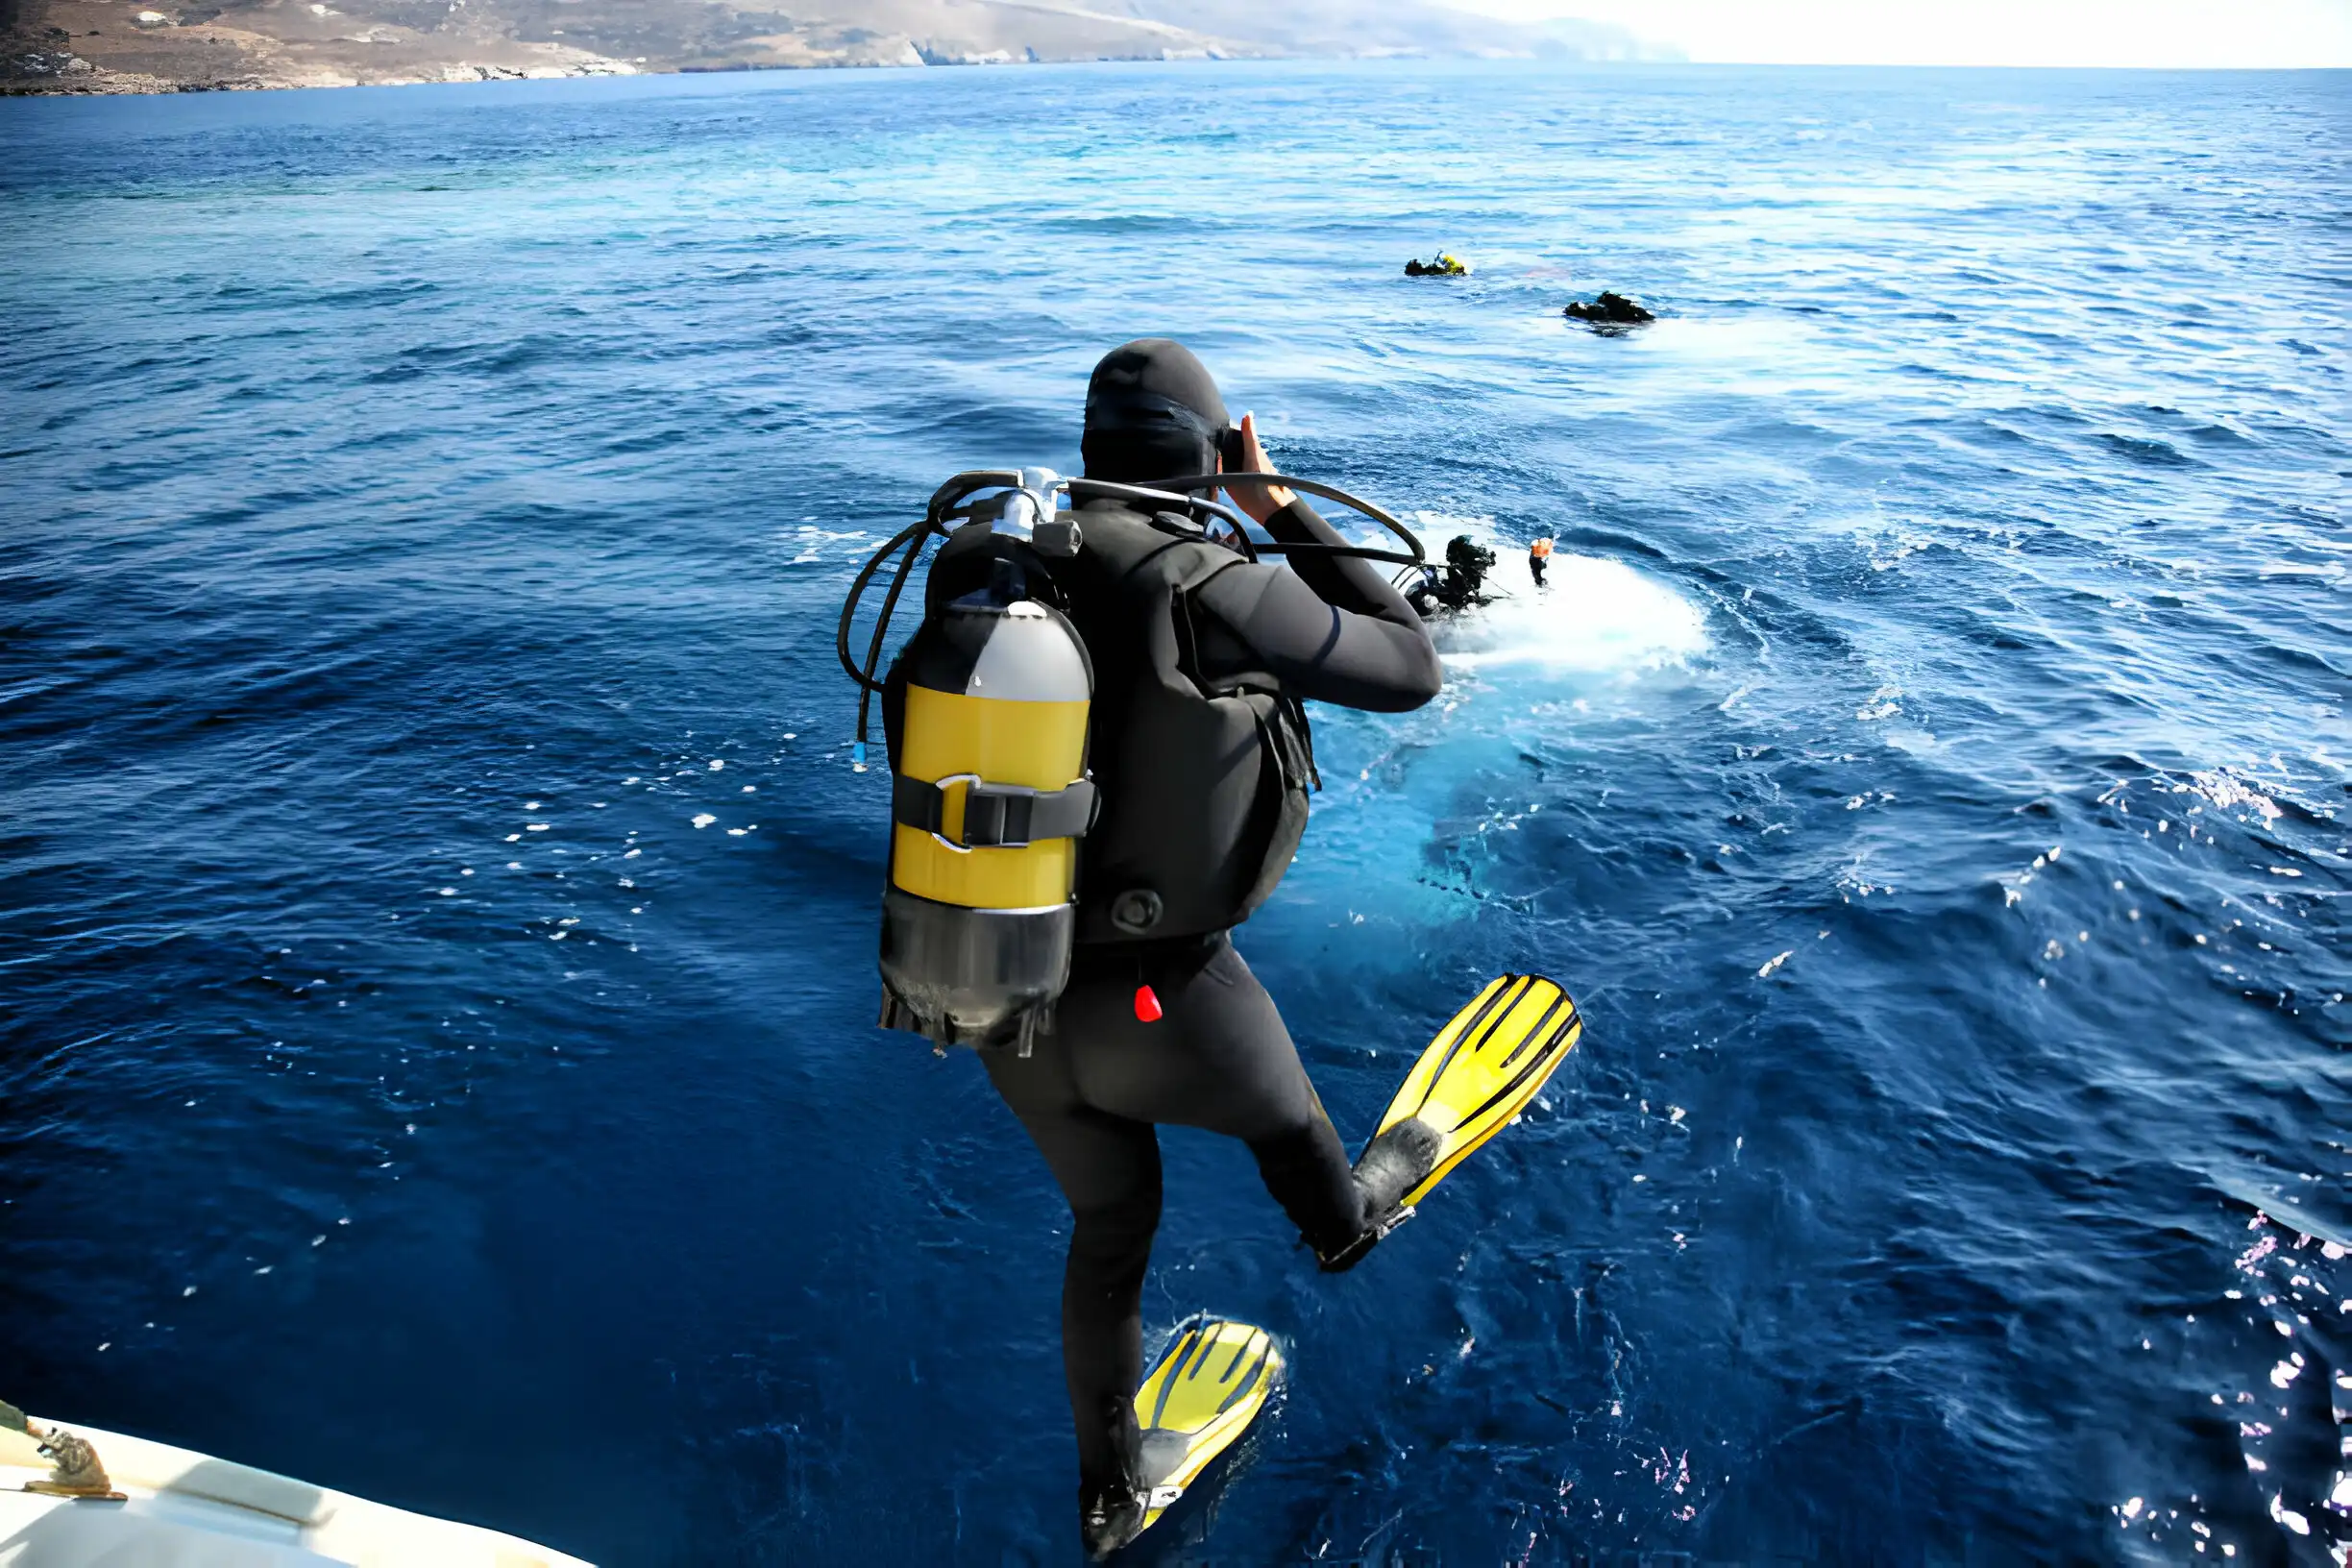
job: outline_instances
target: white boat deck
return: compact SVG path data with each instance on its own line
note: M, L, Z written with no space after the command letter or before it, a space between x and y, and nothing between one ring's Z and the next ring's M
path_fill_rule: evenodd
M190 1451L86 1427L65 1428L91 1443L122 1501L60 1498L22 1490L53 1473L33 1437L0 1429L0 1568L313 1568L317 1564L358 1568L429 1565L433 1568L589 1568L579 1559L492 1531L404 1510Z

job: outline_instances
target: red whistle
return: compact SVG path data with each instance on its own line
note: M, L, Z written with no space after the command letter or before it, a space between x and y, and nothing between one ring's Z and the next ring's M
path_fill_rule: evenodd
M1159 1021L1164 1016L1162 1005L1152 988L1147 984L1139 987L1135 993L1134 1002L1135 1015L1139 1021L1147 1023Z

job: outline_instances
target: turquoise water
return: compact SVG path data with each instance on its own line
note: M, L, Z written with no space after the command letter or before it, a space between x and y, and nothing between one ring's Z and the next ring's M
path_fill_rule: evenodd
M1169 1208L1145 1305L1152 1334L1209 1308L1281 1335L1292 1379L1252 1443L1137 1554L1164 1563L1719 1561L2342 1560L2338 1406L2352 1404L2347 1134L2346 323L2352 106L2343 76L1547 69L1396 63L772 75L154 99L2 101L0 827L0 1391L41 1413L137 1432L625 1563L1075 1560L1055 1313L1066 1213L976 1066L871 1030L879 775L852 775L831 616L856 562L958 467L1074 462L1084 375L1105 347L1146 331L1189 341L1290 466L1499 546L1512 598L1449 633L1446 694L1404 719L1317 711L1325 787L1300 865L1241 939L1353 1142L1428 1033L1491 972L1541 968L1580 996L1590 1026L1543 1102L1355 1275L1317 1277L1235 1146L1169 1133ZM1611 338L1558 315L1603 286L1636 294L1663 319ZM1448 247L1474 276L1409 282L1401 262ZM1510 547L1561 540L1540 597Z

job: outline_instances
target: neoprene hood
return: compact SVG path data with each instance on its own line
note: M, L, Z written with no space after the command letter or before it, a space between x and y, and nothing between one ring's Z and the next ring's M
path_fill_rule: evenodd
M1082 449L1086 473L1090 478L1130 483L1216 472L1220 447L1230 424L1227 411L1212 374L1191 352L1169 338L1136 339L1108 354L1095 367L1089 383Z

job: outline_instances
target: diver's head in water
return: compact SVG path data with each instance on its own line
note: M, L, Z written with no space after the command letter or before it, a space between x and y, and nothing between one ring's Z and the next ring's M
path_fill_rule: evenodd
M1111 352L1096 365L1089 383L1082 449L1087 478L1134 484L1217 472L1230 427L1226 408L1211 372L1191 352L1168 338L1136 339Z

